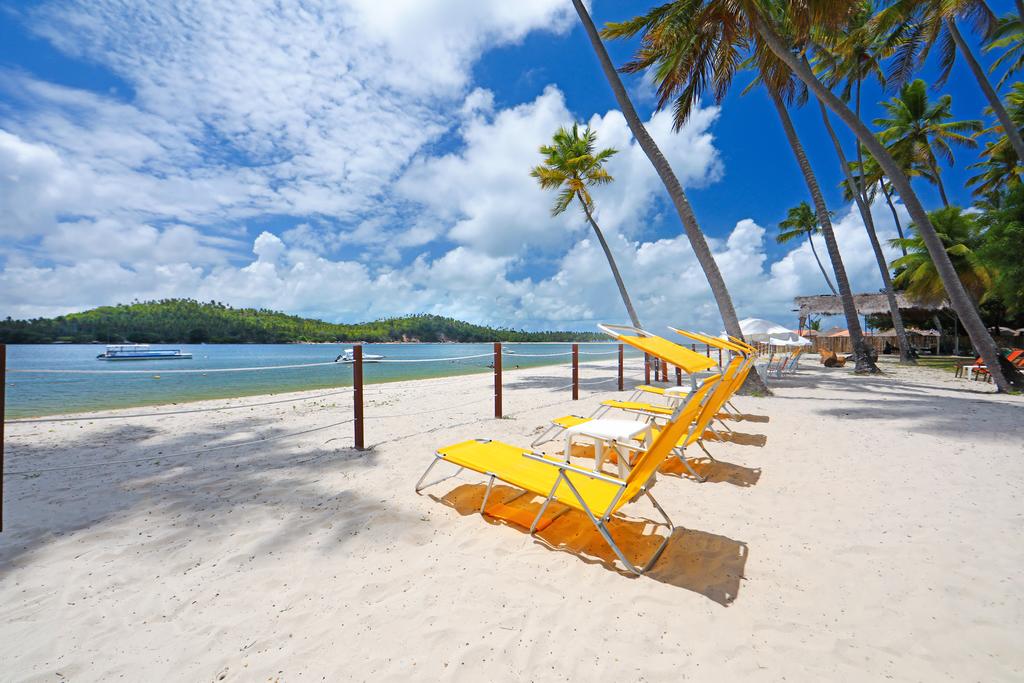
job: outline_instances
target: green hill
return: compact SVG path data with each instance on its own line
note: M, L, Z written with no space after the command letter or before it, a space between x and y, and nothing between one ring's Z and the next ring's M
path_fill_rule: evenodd
M94 342L117 343L128 341L138 343L266 343L352 341L383 342L391 341L456 342L520 341L581 341L604 338L596 333L562 332L529 332L500 328L490 328L436 315L415 315L354 324L337 324L261 309L236 309L217 302L204 303L187 299L170 299L158 301L106 306L54 318L44 319L0 321L0 343Z

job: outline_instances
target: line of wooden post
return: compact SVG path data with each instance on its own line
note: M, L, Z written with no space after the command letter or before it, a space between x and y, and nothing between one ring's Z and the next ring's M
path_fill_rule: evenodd
M494 372L494 416L497 420L503 417L502 408L502 348L500 342L494 342L494 358L493 362Z
M618 348L618 391L624 391L624 345L619 343Z
M579 369L578 365L579 355L579 345L575 343L572 346L572 400L578 400L579 394Z
M364 404L363 349L361 344L353 344L354 443L357 450L365 449ZM493 342L494 417L498 419L503 418L502 369L502 342ZM579 400L579 345L575 342L572 346L572 400ZM618 344L617 390L624 391L624 345ZM645 374L645 382L650 383L651 369L650 356L645 354L644 360ZM3 377L4 361L4 346L0 344L0 377ZM0 465L2 465L3 455L2 439L3 431L0 424ZM667 364L662 363L662 374L667 382ZM3 400L3 386L0 386L0 407ZM0 483L0 504L2 504L2 483ZM0 530L2 530L2 510L0 510ZM680 380L680 371L677 367L677 384Z
M361 344L354 344L353 349L353 378L354 400L354 435L355 449L364 450L364 417L363 394L363 349Z

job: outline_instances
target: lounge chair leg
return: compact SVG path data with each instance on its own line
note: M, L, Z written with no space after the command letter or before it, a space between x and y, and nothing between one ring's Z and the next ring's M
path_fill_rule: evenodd
M487 501L491 492L495 478L495 477L492 473L489 478L486 490L481 505L480 512L483 517L486 506Z
M456 477L465 469L461 466L452 474L433 481L427 484L423 484L423 481L437 463L444 459L436 455L435 458L421 476L415 487L415 492L419 494L423 489L428 488L448 479Z
M702 440L697 440L696 443L701 449L712 461L717 462L717 460L706 448L703 444Z
M697 473L689 462L685 455L685 450L677 448L673 452L684 466L698 481L702 483L706 481L706 478Z
M552 488L537 514L530 527L529 532L531 535L535 533L537 525L548 507L556 492L564 473L560 472Z

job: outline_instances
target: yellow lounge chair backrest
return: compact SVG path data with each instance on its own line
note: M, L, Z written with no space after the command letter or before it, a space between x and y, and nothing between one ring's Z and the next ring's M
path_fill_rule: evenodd
M599 329L620 341L679 368L689 374L705 371L716 366L716 362L703 354L699 354L667 340L637 328L600 324ZM625 330L636 334L624 334L618 330Z
M743 355L749 355L749 349L734 342L725 340L700 333L692 332L670 327L669 329L683 336L705 344L715 348L726 350Z
M712 389L720 385L722 376L716 374L704 380L701 384L677 410L673 418L665 426L645 453L641 455L627 477L627 487L620 501L620 505L632 500L650 479L682 438L690 427Z
M700 439L713 418L717 415L724 404L738 387L736 383L739 379L740 372L745 361L744 357L735 357L729 364L722 376L722 381L718 384L704 403L696 420L694 428L687 440L686 445Z

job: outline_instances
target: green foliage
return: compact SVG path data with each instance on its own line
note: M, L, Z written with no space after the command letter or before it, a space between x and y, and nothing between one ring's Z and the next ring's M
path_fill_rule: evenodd
M999 205L991 208L979 216L978 223L984 230L984 241L979 250L979 255L993 269L992 292L1002 303L1010 314L1024 313L1024 187L1018 184L1006 191Z
M567 332L535 332L480 326L437 315L415 315L356 324L337 324L294 316L264 309L235 309L218 302L203 303L188 299L170 299L102 307L51 319L11 320L0 321L0 343L94 342L119 343L128 341L139 343L264 343L355 341L377 342L402 341L442 342L539 341L582 341L605 338L595 333Z
M976 301L983 302L988 295L993 273L977 252L984 242L984 236L973 216L965 213L958 207L947 207L929 213L929 217L950 258L960 280ZM914 236L890 241L893 246L907 248L907 255L892 261L891 266L898 271L893 281L897 288L906 290L908 295L925 302L939 302L946 298L946 290L924 242L912 225Z
M571 129L560 127L553 136L552 144L540 146L539 150L544 156L544 163L533 168L529 174L537 180L542 189L548 190L557 189L559 193L551 215L558 215L565 211L574 199L578 198L588 212L593 209L593 200L587 188L591 186L611 183L614 179L603 167L605 162L618 151L608 147L596 153L596 132L587 127L581 130L575 122Z
M875 119L874 124L882 129L878 134L879 140L886 144L893 157L909 170L918 172L941 187L937 157L941 157L947 164L952 165L954 160L951 144L973 148L977 146L976 135L982 131L983 123L979 120L952 120L952 97L946 93L935 102L929 101L926 83L919 78L902 86L898 96L882 103L888 116Z
M820 222L817 214L805 200L796 206L789 209L786 218L778 224L779 233L776 237L777 243L784 244L803 237L820 233Z

